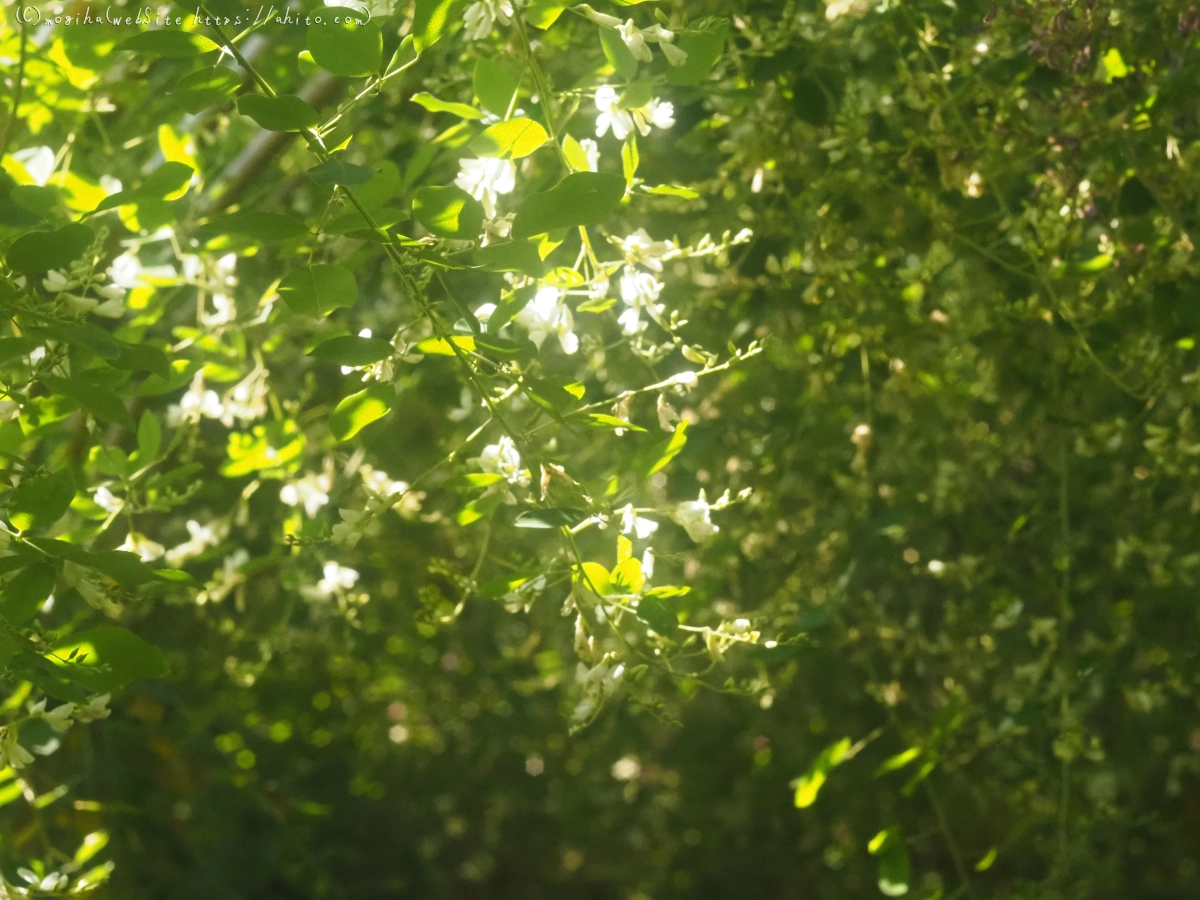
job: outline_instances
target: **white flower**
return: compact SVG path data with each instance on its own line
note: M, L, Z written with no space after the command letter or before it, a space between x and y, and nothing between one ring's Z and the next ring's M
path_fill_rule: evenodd
M113 495L106 486L101 486L95 491L94 498L94 502L108 513L114 513L118 512L123 508L124 504L123 500Z
M73 723L71 716L77 708L76 704L69 702L58 706L49 712L42 713L42 718L55 730L59 732L64 732L68 730Z
M569 308L563 301L563 294L559 289L549 286L544 286L538 290L536 294L513 320L528 330L530 339L540 348L546 336L554 332L558 337L563 353L574 354L579 346L578 338L573 331L573 317Z
M226 324L236 319L236 306L231 297L221 293L217 293L212 296L212 301L215 311L212 315L202 311L200 318L201 324L211 328Z
M143 562L147 562L159 559L163 556L165 551L163 546L142 535L130 531L123 543L118 549L123 551L137 554Z
M37 186L45 185L53 173L56 161L56 154L49 146L40 146L16 151L11 154L11 158L22 165Z
M624 757L612 765L612 775L616 780L625 781L633 781L639 779L641 772L641 767L638 761L631 757Z
M480 467L485 473L502 475L509 483L527 486L531 479L530 471L521 468L521 457L511 437L503 435L496 444L488 445L482 452L478 460Z
M144 267L132 251L128 251L117 257L106 271L111 281L118 286L129 289L140 287L152 283L151 279L172 280L177 279L177 274L173 266L168 265Z
M268 393L267 370L257 367L225 394L219 404L221 408L220 421L227 427L232 427L235 420L245 423L254 421L267 415L267 397Z
M339 514L343 522L333 525L332 532L332 540L337 543L353 548L362 537L362 526L357 525L364 515L363 511L348 509L339 509Z
M652 54L646 42L645 34L635 26L631 18L617 27L618 33L635 59L644 62L652 62Z
M359 573L354 569L341 566L336 561L327 561L323 567L323 578L314 586L306 586L301 588L300 593L307 599L327 599L352 587L358 581Z
M656 272L663 272L663 260L669 260L678 255L679 249L671 240L653 241L643 227L624 239L616 238L611 239L614 244L620 248L628 265L641 264Z
M66 275L62 271L56 270L49 270L43 280L43 286L48 292L57 294L69 288L77 286L77 282L68 279Z
M486 303L479 306L473 313L486 332L486 326L491 315L495 312L497 305L493 303Z
M646 539L658 529L658 523L654 521L637 515L630 503L621 510L623 534L635 533L637 538L642 540Z
M634 120L629 111L618 108L618 95L615 89L608 85L603 85L596 89L595 104L600 113L596 122L596 137L602 137L612 127L613 135L622 142L634 129Z
M646 309L652 316L662 312L663 307L655 303L663 287L651 273L639 271L627 265L620 281L620 291L622 299L629 308L619 316L618 320L626 334L633 334L638 331L640 323L640 310Z
M682 66L687 60L687 53L670 41L662 40L659 45L670 66Z
M310 473L297 481L284 485L280 492L280 500L290 506L303 505L306 515L310 518L315 517L319 511L329 500L328 493L332 485L332 474L328 471L320 473Z
M479 40L487 37L491 32L496 21L506 25L511 23L514 10L510 0L477 0L464 12L464 37L468 40Z
M673 104L653 98L644 106L630 110L639 131L644 136L648 135L652 125L661 129L671 128L674 124L673 111Z
M73 717L78 721L86 723L106 718L112 713L107 707L107 703L111 700L111 695L107 693L94 697L86 704L73 712Z
M390 497L407 491L409 486L406 482L394 480L384 471L375 469L369 465L363 464L359 469L359 473L367 490L384 497Z
M510 193L515 187L515 165L511 160L493 158L460 160L460 172L455 181L456 186L466 191L483 205L485 214L488 219L496 218L496 201L497 195Z
M675 425L679 422L680 418L678 413L667 400L665 394L659 394L657 402L657 414L660 427L663 431L672 432L675 430Z
M598 172L598 167L599 151L598 144L592 139L586 138L579 141L580 146L584 153L587 160L589 170L593 172Z
M844 15L863 16L870 8L872 0L826 0L826 14L827 20L832 21Z
M515 213L486 219L483 226L484 230L480 246L486 246L495 240L507 238L511 232L512 224L515 218Z
M5 730L3 743L0 747L0 765L6 760L8 765L17 770L34 761L34 757L23 747L18 742L18 730L11 727Z
M675 383L683 387L688 390L695 388L698 384L699 379L696 373L692 371L683 371L673 376L671 380Z
M711 523L710 516L711 507L706 500L705 492L702 488L696 501L685 501L677 504L671 513L672 519L686 530L692 540L698 543L718 532L719 528Z
M207 549L220 543L228 533L228 524L219 521L215 521L209 525L201 525L195 520L188 520L186 526L191 538L187 541L165 552L165 559L168 564L175 567L201 554Z
M197 371L188 389L178 405L169 405L167 419L170 426L175 427L185 422L198 422L202 416L220 419L225 411L218 396L214 391L204 389L202 370Z

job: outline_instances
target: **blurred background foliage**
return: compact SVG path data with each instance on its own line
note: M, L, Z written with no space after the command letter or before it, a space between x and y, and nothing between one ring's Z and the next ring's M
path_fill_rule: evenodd
M559 583L522 611L475 593L452 615L488 528L453 524L461 498L435 479L413 507L380 519L377 534L335 557L360 575L338 604L302 600L326 561L316 526L279 492L294 472L348 467L357 451L328 438L328 412L356 379L304 356L319 337L394 329L407 302L372 243L347 244L360 302L317 326L283 310L254 319L285 263L260 242L214 237L198 251L208 262L236 251L238 321L203 326L188 287L135 291L124 339L188 343L218 391L263 368L275 425L307 436L296 469L224 476L231 428L212 417L174 433L181 459L200 464L181 480L181 504L148 516L142 532L167 548L189 540L188 523L229 522L182 565L207 591L161 590L130 601L121 619L168 655L171 674L120 691L111 718L62 735L0 810L5 876L103 829L115 870L101 895L126 898L512 898L873 897L883 893L924 898L1182 898L1200 895L1200 721L1197 717L1198 393L1197 196L1200 11L1183 0L927 0L662 3L665 12L727 19L725 52L703 85L665 89L677 123L642 141L640 178L695 188L699 198L653 197L629 223L685 243L748 226L755 236L716 267L682 264L663 294L691 342L710 349L762 339L767 350L678 400L693 416L687 447L649 490L673 499L754 488L702 548L664 528L657 565L690 590L686 610L748 620L778 644L728 652L714 680L652 678L652 689L616 698L585 730L569 733L576 662ZM110 230L109 244L168 225L190 237L206 215L235 206L320 218L330 191L306 180L303 142L264 134L227 104L184 117L167 89L193 67L190 59L139 60L112 48L137 28L63 27L35 34L19 122L5 120L8 148L63 147L84 194L106 174L133 185L154 153L187 159L202 176L184 208L149 206ZM415 92L470 103L475 49L454 32L347 119L364 160L393 162L382 199L407 208L414 184L448 184L457 169L452 120L408 101ZM361 462L410 482L462 440L460 382L447 359L402 369L396 409L360 435ZM269 26L244 50L270 82L330 114L349 89L298 59L305 27ZM568 15L534 38L557 90L593 83L606 64L587 21ZM77 459L83 425L71 417L40 426L26 414L0 427L0 450L34 460ZM561 372L592 385L621 384L638 359L593 340ZM604 432L572 447L577 466L601 470L614 438ZM144 392L130 408L164 415L192 374L167 393ZM10 87L20 34L11 10L0 54ZM402 3L381 27L390 54L411 16ZM454 282L473 305L489 297L483 275ZM496 551L517 566L532 538L517 534ZM565 124L579 138L593 133L589 102ZM125 539L91 517L98 547ZM12 676L10 714L29 691Z

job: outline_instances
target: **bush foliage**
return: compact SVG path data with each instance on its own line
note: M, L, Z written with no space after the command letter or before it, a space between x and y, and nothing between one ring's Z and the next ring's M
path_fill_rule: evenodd
M1096 0L749 0L561 5L555 0L355 0L254 10L214 0L199 7L10 6L0 29L0 308L0 895L234 898L692 897L1181 898L1197 895L1197 511L1197 196L1200 11L1188 3Z

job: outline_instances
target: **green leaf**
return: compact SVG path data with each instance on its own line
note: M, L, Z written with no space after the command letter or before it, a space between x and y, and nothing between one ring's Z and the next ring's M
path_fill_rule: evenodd
M366 76L378 72L382 64L383 41L379 27L373 24L360 24L348 15L343 24L316 24L308 26L307 45L315 63L333 74L345 77L355 77Z
M415 348L417 352L427 355L437 355L452 356L456 355L454 349L446 339L437 337L431 337L418 342ZM452 336L453 343L463 351L470 352L475 350L475 341L473 337L467 336Z
M568 175L551 190L530 195L518 209L512 229L513 239L524 238L558 229L579 226L593 226L601 224L619 204L624 196L626 187L624 176L613 173L577 172Z
M476 239L483 228L484 212L482 205L464 190L455 186L442 187L424 187L415 192L413 202L413 217L430 232L440 237L462 239Z
M137 52L148 56L177 58L197 55L219 49L219 45L200 34L178 30L156 29L141 32L133 35L119 42L113 49L120 51Z
M624 42L619 33L615 28L604 26L599 26L600 41L605 56L619 76L627 81L631 81L636 77L638 69L638 62Z
M504 492L496 492L481 496L467 503L459 512L455 518L458 525L467 525L484 518L493 511L502 503L505 496Z
M185 188L189 183L194 171L192 167L184 163L176 161L167 161L158 166L144 181L138 188L109 195L96 206L92 213L147 201L160 200Z
M633 424L629 422L607 414L592 413L588 415L589 423L595 427L611 429L623 429L635 432L646 432L645 428Z
M707 21L704 30L685 31L677 35L676 45L688 55L682 66L669 66L667 73L667 82L673 85L688 86L700 84L708 77L723 51L728 30L728 22L722 19Z
M44 376L40 379L52 391L63 396L72 401L99 420L118 424L131 431L136 430L136 425L120 396L109 388L74 377L68 379Z
M0 365L12 359L16 359L27 356L40 345L39 341L27 336L17 337L0 338Z
M1122 216L1138 216L1150 212L1157 204L1155 198L1143 181L1135 176L1131 176L1123 183L1118 195L1117 206L1117 213Z
M654 460L645 473L646 477L650 477L665 467L683 448L687 440L687 433L688 420L685 419L679 423L672 435L667 441L655 448L653 456Z
M390 384L376 384L371 387L343 399L334 410L329 419L330 432L340 441L349 440L363 428L384 416L390 409L395 396L395 388Z
M416 0L412 29L417 51L422 53L441 38L453 22L458 7L462 0Z
M95 355L108 360L115 360L121 357L121 345L105 330L89 323L47 322L38 329L61 343L82 347Z
M238 110L241 114L249 117L266 130L279 132L300 131L314 127L319 123L319 117L316 111L297 95L283 95L272 98L249 92L238 99Z
M160 678L168 673L170 667L162 650L148 643L133 632L114 626L101 626L74 635L56 647L52 659L70 679L95 692L111 692L134 680L144 678ZM74 651L77 659L69 663L59 662L69 658ZM83 656L83 663L76 661Z
M898 842L902 841L901 833L898 826L894 825L877 833L868 843L867 850L872 855L878 855L891 849Z
M528 304L533 298L537 290L537 284L523 286L503 296L489 318L487 324L488 334L495 334L516 317Z
M624 175L627 188L632 188L640 159L635 135L630 135L629 139L623 144L621 153Z
M353 306L357 299L357 286L353 274L346 269L324 264L314 264L293 270L280 282L278 290L288 307L298 314L319 317L327 315L335 309Z
M483 118L483 113L467 104L440 100L428 92L421 92L413 95L410 99L417 103L430 112L447 112L465 119L475 120Z
M242 80L238 74L226 66L213 66L200 69L183 77L170 92L171 98L189 113L196 114L208 107L225 103L234 95L241 86Z
M46 476L25 477L9 497L8 506L8 516L13 525L22 531L52 525L66 513L75 495L75 485L73 473L69 468L64 468Z
M548 29L558 20L565 8L560 0L532 0L521 9L528 23L537 28L544 30Z
M608 570L601 564L593 562L584 562L580 567L576 567L573 571L573 580L602 597L613 592L611 585Z
M530 155L548 141L549 137L544 128L534 120L526 118L517 118L492 125L470 143L470 149L480 157L515 159Z
M9 624L16 625L22 624L36 614L54 589L56 578L56 569L47 563L37 563L20 570L0 591L0 613Z
M266 212L243 212L210 220L202 226L205 232L220 235L236 235L265 240L283 240L303 236L309 233L307 226L299 219L289 215Z
M1125 78L1129 73L1129 68L1124 61L1119 49L1114 47L1109 49L1101 59L1101 67L1102 77L1105 83L1110 83L1116 79Z
M522 70L519 64L508 58L501 57L492 59L482 58L477 60L473 72L473 89L482 106L488 111L502 118L507 115L514 96L517 92L522 75Z
M906 766L914 760L920 755L920 749L916 747L912 747L885 760L876 770L874 774L877 777L890 772L895 771Z
M648 79L639 79L626 86L619 97L617 105L619 109L626 110L644 107L654 98L656 84Z
M639 560L631 557L625 559L618 564L611 573L610 580L614 588L623 593L638 593L646 581Z
M339 156L308 170L308 175L316 184L326 186L337 184L353 186L368 183L374 176L373 171L369 168L348 163Z
M564 154L573 171L590 171L590 164L587 155L579 141L572 136L568 134L562 140Z
M294 422L274 420L265 425L255 425L250 434L234 432L230 434L226 450L227 460L219 470L227 477L238 477L258 471L274 469L285 466L300 457L305 447L305 436L297 430Z
M650 186L642 185L641 188L644 192L655 195L673 196L685 199L695 199L700 196L699 192L692 188L672 185L662 185Z
M161 445L162 430L158 419L149 409L142 412L137 431L138 459L141 465L145 466L157 458Z
M537 278L543 275L545 267L535 245L523 240L488 245L476 250L473 256L473 264L491 272L518 272Z
M357 210L352 211L336 218L322 229L325 234L347 234L355 237L360 236L374 235L369 224ZM381 207L368 210L374 223L385 230L409 218L409 213L404 210L386 207Z
M826 780L829 771L844 761L851 747L850 738L843 739L825 748L807 772L798 779L795 789L794 804L796 808L805 808L812 805Z
M498 473L468 473L448 479L443 483L448 487L459 489L471 489L486 488L505 480L504 476Z
M10 199L15 203L25 209L44 217L52 211L59 203L58 193L52 188L34 185L19 185L11 189Z
M131 371L151 372L163 378L169 378L171 372L169 359L164 351L158 347L148 343L133 343L117 341L121 354L110 363L116 368Z
M40 273L50 269L62 268L82 255L93 242L95 236L92 227L81 223L71 223L52 231L36 231L25 234L15 240L8 249L6 261L9 268L19 273L26 274Z
M675 613L667 602L659 596L644 596L637 601L636 615L658 634L665 636L669 636L678 630L679 623ZM636 563L638 560L631 559L621 564Z
M994 846L974 865L975 871L980 872L987 871L994 863L998 855L998 848Z
M396 351L392 344L382 339L353 336L339 336L323 342L310 351L309 356L327 362L347 366L366 366L392 356Z
M907 849L902 841L896 841L880 860L878 872L878 887L881 893L889 897L897 897L905 894L909 891L910 863Z

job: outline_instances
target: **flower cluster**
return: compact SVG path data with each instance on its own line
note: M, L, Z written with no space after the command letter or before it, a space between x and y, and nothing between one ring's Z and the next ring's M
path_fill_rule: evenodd
M642 106L631 108L622 108L619 97L615 89L608 85L603 85L596 89L595 104L599 112L596 123L596 137L603 137L610 128L617 139L623 141L636 129L644 136L649 135L652 125L663 130L674 126L674 108L672 103L653 98Z
M616 17L598 12L585 3L574 8L590 19L603 27L615 29L633 57L641 62L651 62L653 57L649 44L656 43L671 66L681 66L687 61L687 53L674 44L675 33L657 24L644 29L636 26L632 19L623 21Z

